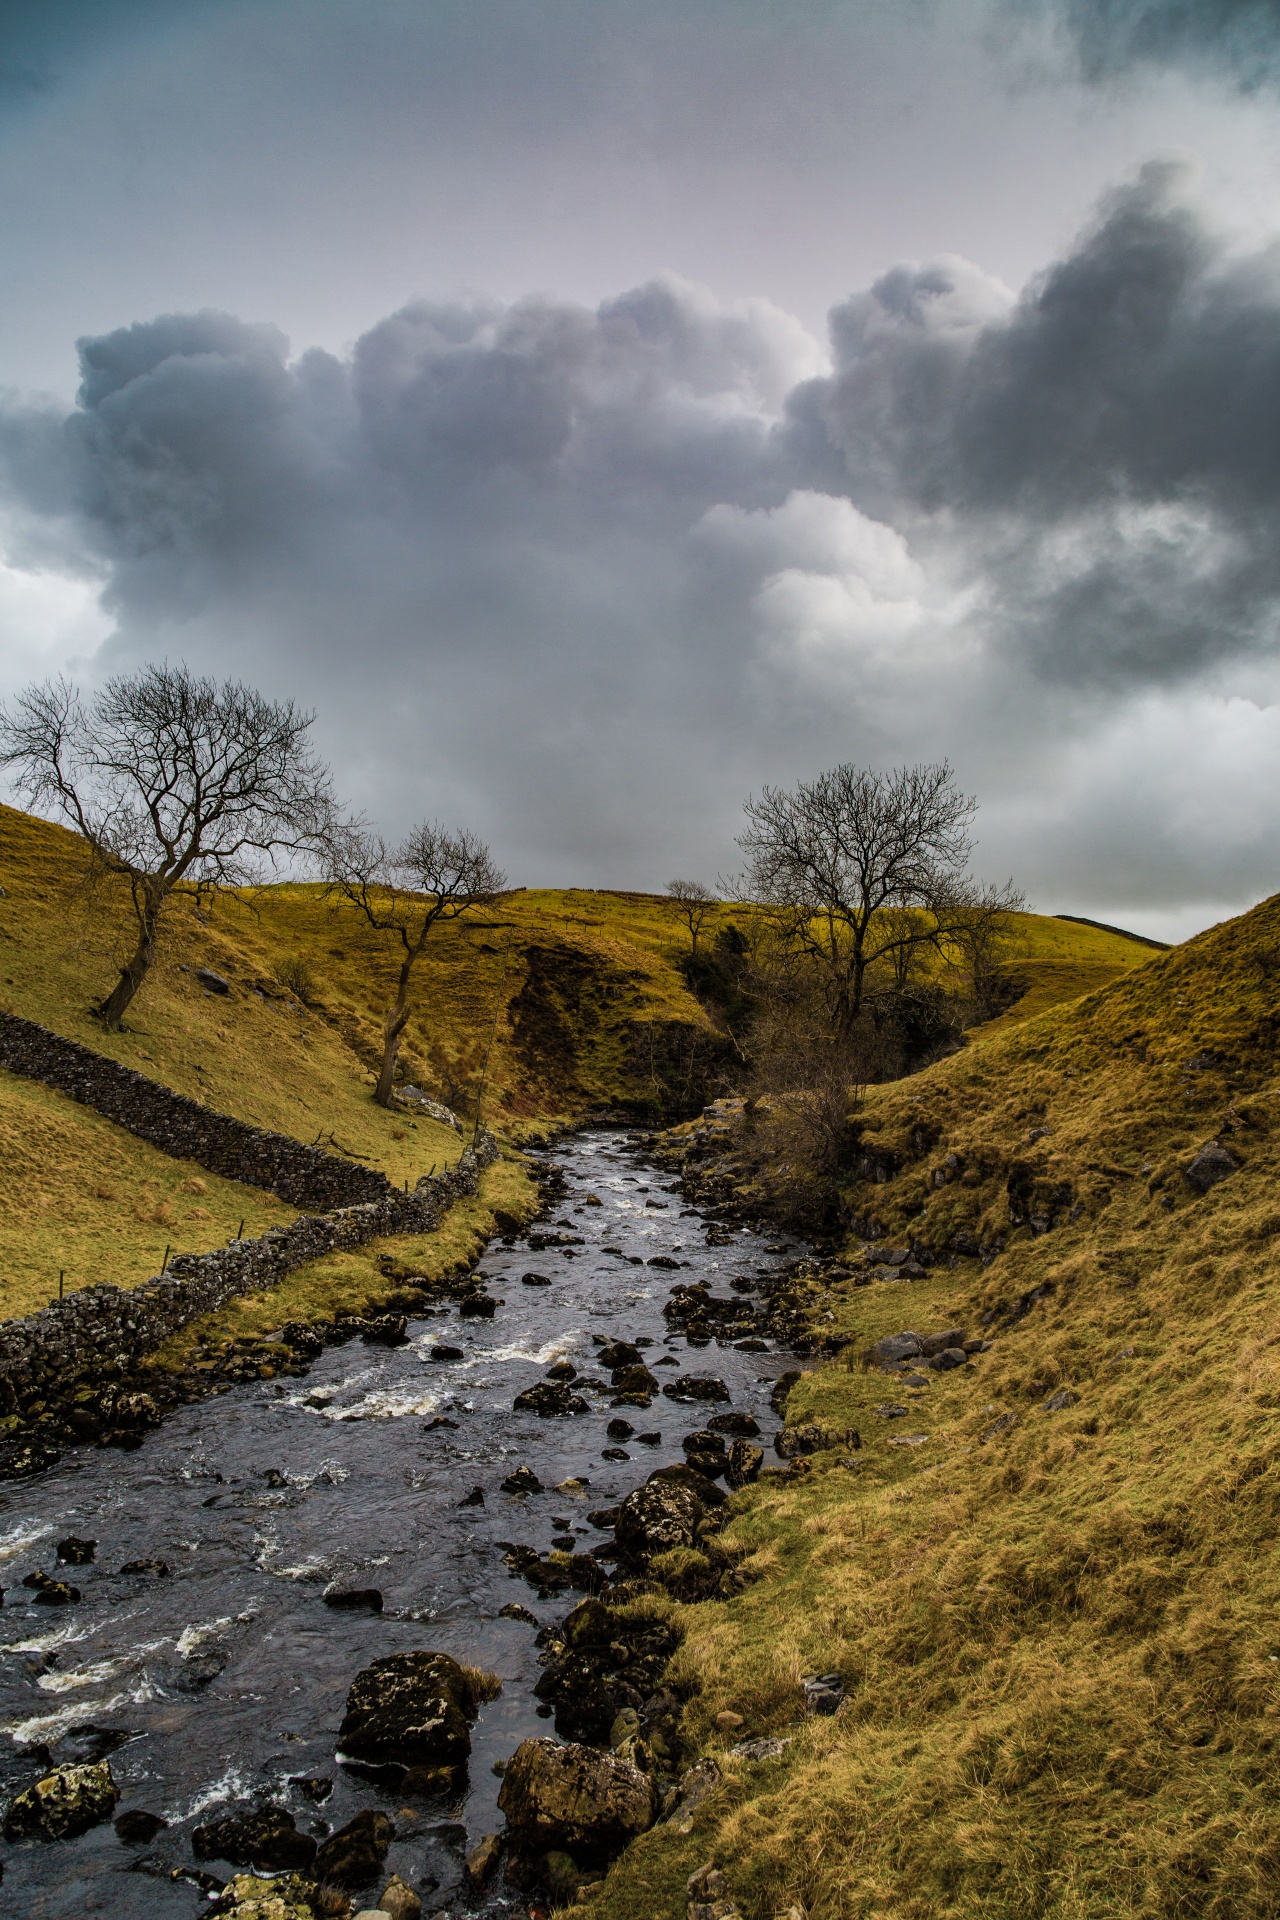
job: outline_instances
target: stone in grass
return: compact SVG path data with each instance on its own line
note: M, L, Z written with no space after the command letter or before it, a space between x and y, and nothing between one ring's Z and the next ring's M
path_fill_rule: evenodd
M1211 1142L1200 1149L1183 1170L1184 1179L1197 1192L1203 1195L1213 1186L1238 1170L1240 1163L1229 1151L1216 1142Z
M1077 1404L1079 1398L1071 1389L1064 1388L1050 1395L1043 1403L1043 1410L1047 1412L1055 1412L1067 1409Z
M111 1817L119 1796L108 1762L103 1761L91 1764L56 1768L19 1794L10 1805L3 1824L4 1838L11 1841L32 1837L49 1841L73 1838Z

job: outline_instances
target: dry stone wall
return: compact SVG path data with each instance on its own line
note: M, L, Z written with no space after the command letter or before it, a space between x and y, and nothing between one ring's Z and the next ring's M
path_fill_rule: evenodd
M217 1310L233 1297L273 1286L300 1265L334 1251L355 1248L383 1235L417 1234L433 1230L452 1203L477 1191L479 1173L498 1156L498 1142L488 1133L452 1169L420 1179L411 1194L389 1191L383 1199L321 1214L304 1214L285 1228L272 1228L259 1239L234 1242L209 1254L177 1256L166 1272L130 1289L99 1285L81 1289L31 1316L0 1325L0 1403L23 1398L45 1381L56 1382L132 1365L200 1315Z
M272 1191L291 1205L321 1211L383 1200L393 1191L384 1175L285 1136L258 1128L211 1109L73 1041L10 1013L0 1013L0 1067L53 1087L176 1158L192 1159L217 1174Z
M399 1193L382 1174L203 1107L138 1073L17 1016L0 1012L0 1066L57 1089L175 1157L191 1159L219 1174L273 1191L291 1204L312 1209L285 1227L202 1255L178 1255L166 1271L129 1290L103 1284L79 1290L33 1315L0 1325L0 1406L29 1395L34 1388L133 1364L192 1321L246 1292L273 1287L293 1269L333 1251L354 1248L381 1236L431 1232L455 1200L476 1193L480 1171L498 1157L498 1142L488 1133L449 1170L421 1178L412 1192Z

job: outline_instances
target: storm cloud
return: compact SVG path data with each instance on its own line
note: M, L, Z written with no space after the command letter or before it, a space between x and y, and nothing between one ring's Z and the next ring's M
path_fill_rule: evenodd
M81 388L74 408L9 403L0 420L13 559L98 579L114 628L92 668L166 654L312 699L344 785L393 827L424 811L465 819L487 834L516 879L660 885L669 870L726 867L742 795L841 758L893 761L948 753L984 801L983 866L1075 907L1225 905L1271 885L1270 854L1256 816L1280 797L1273 722L1280 578L1272 531L1280 485L1280 253L1221 231L1182 166L1161 162L1107 198L1076 242L1019 293L958 257L898 266L832 311L828 346L768 300L725 301L669 275L592 307L561 301L413 303L364 332L348 355L291 350L278 330L215 313L167 316L80 341ZM1194 818L1188 814L1187 742L1211 743Z
M1185 68L1218 73L1245 89L1276 85L1280 78L1280 7L1275 0L1029 0L1006 0L1012 13L1045 13L1055 22L1083 78L1094 85L1146 68Z

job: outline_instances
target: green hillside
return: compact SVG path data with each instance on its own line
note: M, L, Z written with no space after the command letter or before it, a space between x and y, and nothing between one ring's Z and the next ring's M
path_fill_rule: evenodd
M928 1920L1275 1915L1280 1897L1275 1801L1280 1778L1280 1330L1275 1263L1280 1162L1280 900L1270 901L1076 1002L985 1036L913 1080L871 1090L860 1115L862 1172L845 1197L874 1235L873 1251L856 1234L809 1291L812 1327L835 1357L803 1376L786 1414L831 1436L807 1462L740 1496L732 1534L749 1586L739 1597L677 1609L687 1634L678 1661L695 1746L721 1754L727 1781L684 1829L674 1823L645 1838L614 1871L599 1911L621 1920L674 1910L685 1875L714 1858L744 1912ZM947 1329L991 1344L955 1370L886 1375L868 1357L881 1335ZM838 1670L848 1698L835 1718L804 1721L799 1677ZM728 1758L729 1744L768 1733L791 1743L767 1765ZM900 1279L882 1249L914 1250L924 1278ZM1229 1154L1208 1186L1195 1156L1213 1142ZM730 1736L715 1727L723 1709L744 1717Z

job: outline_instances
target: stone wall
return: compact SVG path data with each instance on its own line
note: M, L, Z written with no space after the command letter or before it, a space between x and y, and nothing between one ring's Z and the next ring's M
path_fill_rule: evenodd
M167 1272L128 1290L103 1284L82 1289L28 1317L0 1325L0 1402L27 1397L45 1381L64 1384L104 1366L130 1366L197 1317L216 1310L237 1295L274 1286L294 1268L333 1251L358 1247L382 1235L415 1234L433 1230L456 1199L476 1193L480 1171L498 1157L498 1141L486 1133L474 1150L466 1149L456 1167L419 1180L412 1194L399 1194L387 1184L383 1198L321 1214L304 1214L285 1228L274 1228L256 1240L237 1241L207 1254L176 1256Z
M153 1351L188 1323L246 1292L273 1287L293 1269L330 1252L360 1246L379 1236L431 1232L456 1199L477 1192L479 1172L499 1155L497 1141L487 1133L452 1169L420 1179L412 1193L399 1193L383 1174L215 1111L80 1045L10 1013L0 1013L0 1067L55 1088L176 1158L190 1159L220 1175L270 1190L292 1205L311 1209L289 1225L202 1255L178 1255L165 1273L127 1290L106 1284L84 1288L24 1319L0 1324L0 1403L27 1396L45 1380L64 1383L106 1365L129 1365Z
M0 1067L57 1089L176 1158L191 1159L219 1175L269 1190L291 1205L320 1212L383 1201L394 1191L384 1175L342 1158L219 1113L77 1043L12 1014L0 1012Z

